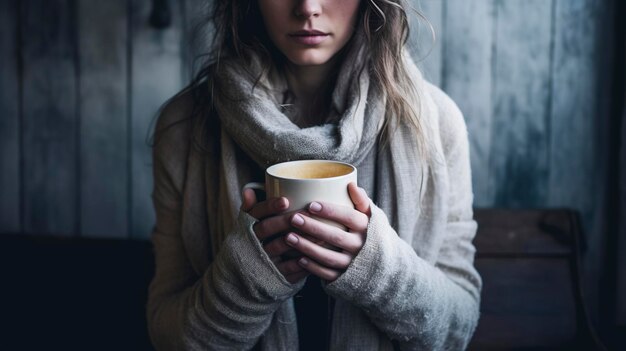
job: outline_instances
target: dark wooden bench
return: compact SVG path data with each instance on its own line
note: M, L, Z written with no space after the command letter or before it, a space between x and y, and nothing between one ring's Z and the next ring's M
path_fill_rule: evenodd
M145 315L146 290L153 273L153 256L150 242L122 240L70 239L16 235L0 235L0 273L3 283L0 311L8 326L0 343L2 349L127 350L151 350L147 335ZM579 285L578 262L581 234L576 213L565 210L524 211L520 210L476 210L479 231L475 243L478 249L476 265L484 280L480 322L469 350L597 350L582 302Z
M481 305L481 318L469 350L591 350L602 349L590 325L580 289L579 261L583 237L577 212L566 210L510 210L482 209L474 211L479 228L475 241L477 252L475 264L484 281Z

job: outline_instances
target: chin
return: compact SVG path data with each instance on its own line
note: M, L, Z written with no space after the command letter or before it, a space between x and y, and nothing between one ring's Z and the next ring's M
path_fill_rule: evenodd
M333 56L325 53L315 52L308 52L306 53L293 53L287 56L290 62L296 65L301 66L311 66L322 65L328 62Z

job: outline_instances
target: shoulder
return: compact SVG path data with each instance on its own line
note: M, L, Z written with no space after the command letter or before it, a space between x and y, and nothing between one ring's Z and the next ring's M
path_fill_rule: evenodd
M467 139L467 129L463 115L455 102L444 92L439 88L426 80L422 73L413 61L409 54L405 52L406 65L408 73L412 78L418 92L417 98L422 100L420 103L425 124L430 133L435 135L439 134L445 152L446 146L456 141L462 141Z
M178 158L187 153L190 142L196 135L196 126L202 124L198 122L207 116L201 112L201 106L207 105L198 99L208 99L208 90L206 94L200 94L202 89L206 88L206 84L202 84L196 87L184 89L169 100L163 105L157 119L153 134L153 144L155 156L164 156L167 158Z
M173 184L181 193L187 177L186 173L190 162L194 162L190 157L192 153L192 147L197 144L195 139L201 128L197 128L199 119L206 117L196 113L198 95L195 90L187 88L178 93L164 104L161 109L154 128L152 142L153 169L156 182L167 180Z
M195 123L205 116L197 112L199 94L194 94L198 91L187 88L177 94L165 103L161 108L157 118L152 137L153 172L155 184L155 196L161 201L169 201L164 199L180 197L188 179L188 170L192 163L196 163L203 158L194 157L193 147L196 143L195 137L201 135L201 123Z
M437 111L439 135L445 152L451 148L460 144L467 144L468 137L466 123L462 113L456 103L444 92L436 86L428 82L424 82L425 91L432 99L433 104Z
M170 142L177 138L174 136L180 136L189 132L190 126L190 122L194 104L192 91L187 89L180 92L169 100L162 106L158 115L154 132L155 146L164 142Z

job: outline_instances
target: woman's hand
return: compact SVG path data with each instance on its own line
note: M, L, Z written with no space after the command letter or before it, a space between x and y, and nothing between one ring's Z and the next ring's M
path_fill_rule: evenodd
M303 267L298 264L298 260L302 255L295 255L296 251L285 243L285 241L275 237L280 235L293 229L290 220L294 213L286 213L289 206L289 201L285 197L273 198L257 203L256 195L252 189L243 189L243 197L242 210L258 220L255 224L253 228L256 235L263 245L264 249L277 268L290 283L297 282L309 274Z
M285 243L301 252L304 256L296 262L307 271L329 282L336 280L346 269L364 245L369 218L371 215L370 200L364 190L357 187L355 183L349 183L348 191L355 208L320 202L314 202L309 205L309 212L318 217L331 220L347 227L347 231L322 222L311 217L298 213L291 215L291 224L300 231L317 240L330 244L339 250L330 249L293 232L287 234L284 238Z

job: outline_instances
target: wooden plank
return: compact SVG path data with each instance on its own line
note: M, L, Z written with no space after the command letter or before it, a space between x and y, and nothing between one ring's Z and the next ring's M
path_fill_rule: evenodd
M622 128L621 132L622 138L622 144L620 152L620 173L619 203L621 204L619 216L620 220L619 222L618 241L617 256L617 304L616 315L617 325L626 328L626 254L626 227L626 144L623 137L626 133L626 105L624 105L624 111L622 115ZM626 332L623 341L626 346ZM621 101L626 101L626 97ZM626 80L626 77L621 78Z
M131 115L131 185L132 190L131 201L131 217L130 236L137 238L146 238L150 235L155 219L151 198L151 194L153 185L151 148L148 142L148 137L155 121L159 107L169 98L182 88L183 83L182 70L182 37L183 33L180 6L172 6L172 24L169 28L159 30L150 26L148 20L152 4L151 0L132 0L131 17L132 60Z
M626 254L626 219L626 137L626 102L626 91L622 90L621 106L622 110L621 117L621 130L619 131L621 136L621 145L619 151L618 180L619 186L618 190L619 212L616 216L619 220L617 238L618 247L616 249L617 257L615 262L617 270L616 284L617 288L616 294L617 298L616 305L616 325L622 329L621 345L626 346ZM626 56L626 26L623 21L621 25L622 30L621 43L622 46L621 57ZM620 3L614 10L618 14L622 14L626 12L626 4ZM622 88L626 90L626 72L622 69ZM619 99L619 97L614 94L614 98Z
M596 188L588 185L605 181L594 176L598 173L597 164L597 141L598 119L591 117L598 115L600 93L597 68L601 58L596 41L601 40L599 31L601 22L601 4L596 0L556 1L555 26L552 96L550 162L550 196L547 203L551 206L573 205L587 214L594 210Z
M407 44L410 53L426 79L435 85L440 86L441 82L442 60L442 50L443 6L443 2L439 0L413 0L408 2L412 8L407 9L409 20L410 29L409 40ZM433 42L431 29L428 22L434 28L435 38ZM428 21L420 18L416 11L425 16Z
M186 0L180 3L184 5L182 10L184 21L185 46L183 51L185 56L185 61L183 65L183 76L186 83L190 81L202 67L202 65L207 57L206 54L210 52L211 45L213 38L214 27L209 20L211 7L213 6L212 1L200 0Z
M88 0L78 0L79 33L81 137L80 141L81 189L81 232L84 236L95 237L126 237L128 232L128 200L127 123L127 0L119 0L96 2Z
M20 222L20 124L20 94L18 52L18 11L17 2L12 0L0 0L0 117L0 180L0 188L2 192L0 196L0 232L17 232L21 231Z
M567 210L516 210L494 209L486 210L475 210L475 219L478 224L478 232L474 241L479 256L502 255L522 255L526 256L537 255L567 255L572 254L572 247L574 243L574 237L577 228L572 227L577 223L572 220L572 213Z
M77 200L78 189L77 164L77 134L79 121L76 111L77 76L76 61L76 21L72 0L28 0L21 2L21 36L23 63L23 154L24 171L23 175L24 189L24 231L30 233L70 235L78 231Z
M570 344L574 340L577 333L577 311L569 263L567 259L476 259L476 266L483 279L483 288L481 300L481 318L469 349L482 350L492 350L544 348L555 347L559 349Z
M590 251L587 255L584 276L597 277L603 271L605 238L598 222L603 220L603 194L597 192L606 179L606 166L598 155L605 155L603 142L597 138L603 119L592 117L606 115L600 109L601 99L610 93L600 86L600 65L604 57L598 53L609 51L598 46L607 40L601 35L602 19L602 8L607 6L591 0L575 1L556 1L555 30L551 121L550 178L550 196L547 203L551 206L569 204L582 212L587 228L597 235L588 235ZM586 279L585 288L592 311L597 311L597 297L599 293L599 287L595 279Z
M552 2L543 0L511 1L497 0L496 5L495 50L494 64L493 99L495 106L493 118L490 163L495 189L495 206L538 207L546 203L548 191L549 169L549 143L550 65L551 31L552 13Z
M492 127L492 56L494 17L493 0L479 0L475 1L455 0L450 0L445 3L443 47L444 47L442 87L458 105L464 115L469 133L473 188L475 196L474 201L474 206L485 207L493 204L494 188L490 180L490 170L489 166L491 151Z
M604 157L598 155L607 155L609 142L601 137L603 131L607 129L608 118L603 117L611 113L607 107L613 73L608 55L612 50L612 24L610 6L607 2L584 0L574 2L558 0L555 7L555 27L551 122L550 175L550 196L547 200L549 206L567 205L578 209L581 213L588 233L587 240L589 250L585 257L583 270L585 296L593 319L599 320L598 312L600 308L598 302L603 293L596 277L601 276L606 269L605 247L608 233L604 227L606 196L603 190L607 177L606 171L608 167Z

